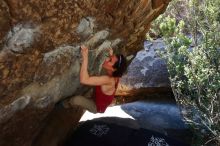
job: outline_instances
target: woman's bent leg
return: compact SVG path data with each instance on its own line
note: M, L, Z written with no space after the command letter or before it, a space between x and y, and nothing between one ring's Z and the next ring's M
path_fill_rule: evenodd
M88 110L93 113L96 113L97 111L95 103L93 99L91 98L87 98L83 96L75 96L71 98L67 101L64 101L64 106L68 104L72 106L77 105L82 107ZM66 102L68 103L65 103Z

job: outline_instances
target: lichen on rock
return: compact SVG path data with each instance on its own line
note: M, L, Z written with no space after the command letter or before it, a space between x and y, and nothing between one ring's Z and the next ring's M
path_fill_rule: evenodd
M36 26L36 27L31 26L31 24L27 24L23 25L24 24L19 24L12 28L12 29L8 34L6 38L6 42L7 42L4 47L4 49L9 49L14 52L17 53L24 53L30 49L31 49L31 45L35 42L40 35L40 31L39 27Z

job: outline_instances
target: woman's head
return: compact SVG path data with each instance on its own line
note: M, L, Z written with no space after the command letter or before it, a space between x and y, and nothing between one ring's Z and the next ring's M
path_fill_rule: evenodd
M126 70L127 68L127 62L125 57L121 54L116 54L118 55L113 55L107 58L103 64L103 68L104 68L109 71L111 71L112 76L115 77L121 77Z
M117 54L117 56L116 54L117 60L113 66L113 67L115 70L112 74L112 76L117 77L121 77L123 75L127 68L127 61L125 57L121 54Z

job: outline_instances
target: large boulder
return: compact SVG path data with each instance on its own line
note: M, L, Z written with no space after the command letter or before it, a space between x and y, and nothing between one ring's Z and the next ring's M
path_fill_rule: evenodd
M130 101L136 100L142 96L143 97L148 97L153 95L154 97L160 94L168 93L172 92L171 89L168 72L166 64L166 61L161 57L160 52L165 50L165 44L163 40L161 39L157 39L155 40L149 41L145 41L144 44L144 49L140 50L132 61L128 67L127 73L121 78L118 90L117 89L116 95L122 97L123 100Z
M143 88L150 87L170 87L170 84L168 76L168 71L167 69L165 60L160 57L159 53L165 49L165 45L162 39L158 39L156 40L150 41L146 41L144 44L144 49L138 52L136 56L132 61L128 68L127 74L122 77L121 82L121 83L131 87L138 88L145 87Z
M0 0L0 97L0 129L2 129L0 136L0 145L30 145L40 128L43 128L42 123L57 102L73 95L86 93L87 89L79 84L80 54L80 45L85 44L90 47L89 55L90 59L89 70L93 75L100 72L100 64L103 60L103 50L109 47L113 47L115 52L122 52L126 55L135 54L141 47L144 37L150 26L151 21L164 12L170 0L157 1L153 0L94 0L85 0L81 1L73 0L49 0L45 1L39 0L30 1L22 0ZM21 124L19 127L15 124Z

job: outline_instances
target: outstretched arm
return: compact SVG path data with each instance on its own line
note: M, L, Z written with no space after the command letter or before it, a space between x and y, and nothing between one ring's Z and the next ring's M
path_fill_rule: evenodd
M88 48L83 45L84 46L81 46L82 62L81 68L80 71L80 82L83 84L90 85L94 86L99 85L109 84L110 82L109 77L107 76L89 76L88 69Z

